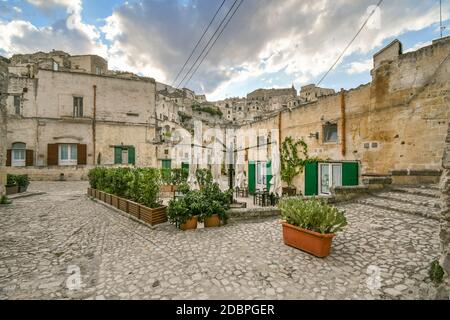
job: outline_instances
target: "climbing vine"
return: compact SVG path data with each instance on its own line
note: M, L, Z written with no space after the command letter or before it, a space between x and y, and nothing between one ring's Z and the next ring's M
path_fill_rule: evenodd
M287 137L282 144L281 149L281 176L283 181L287 183L289 187L293 186L292 184L295 177L302 173L306 164L310 162L318 161L319 159L315 157L309 157L308 150L308 146L303 139L298 139L296 140L291 137Z

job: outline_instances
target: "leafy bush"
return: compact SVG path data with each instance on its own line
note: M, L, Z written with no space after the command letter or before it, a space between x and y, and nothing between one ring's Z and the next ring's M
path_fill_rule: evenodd
M25 175L16 175L15 178L16 181L19 186L20 187L24 187L24 188L28 187L30 183L29 177L26 173Z
M6 195L4 195L0 197L0 205L4 205L11 204L11 202Z
M14 186L18 184L16 179L17 177L16 175L8 174L7 175L7 185L10 186Z
M172 176L171 174L172 183L173 185L177 185L177 186L187 182L189 171L185 169L172 169Z
M440 264L438 260L434 260L436 261L433 261L430 267L429 274L430 279L432 280L435 285L439 285L443 282L444 272L444 271Z
M213 179L211 171L207 169L198 169L196 172L196 177L198 182L200 186L205 186L211 184Z
M177 229L178 228L183 224L187 222L192 216L192 215L186 202L184 198L179 198L181 199L171 200L169 203L167 214L169 222L176 225Z
M161 179L160 171L158 169L148 168L110 168L98 167L90 170L88 175L91 188L106 192L117 196L126 198L152 208L160 207L159 198L159 191Z
M316 199L310 200L306 200L291 198L281 200L278 206L281 211L283 219L288 223L301 228L324 234L333 234L343 230L343 228L348 224L343 212L332 206L326 204L322 201Z

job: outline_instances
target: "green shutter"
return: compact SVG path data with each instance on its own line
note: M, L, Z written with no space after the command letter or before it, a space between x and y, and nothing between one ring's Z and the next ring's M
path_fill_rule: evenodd
M355 186L359 185L359 163L357 162L343 162L342 165L342 182L343 186Z
M267 169L266 174L267 190L270 191L270 183L273 176L272 172L272 168L271 161L269 161L268 163L267 161L266 167Z
M318 163L316 162L310 162L305 164L305 196L314 196L318 195Z
M250 161L248 165L248 184L249 192L250 194L254 194L256 189L256 177L255 172L256 174L256 169L255 162L251 161Z
M114 150L114 163L117 164L122 164L122 148L120 147L115 147Z
M128 147L128 164L136 165L135 164L135 148L133 147Z
M182 170L184 170L188 172L189 170L189 163L182 163Z

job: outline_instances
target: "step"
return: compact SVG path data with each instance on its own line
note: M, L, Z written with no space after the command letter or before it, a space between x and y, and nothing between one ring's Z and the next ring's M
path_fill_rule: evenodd
M408 203L413 204L419 206L432 207L430 208L440 209L441 206L440 199L433 197L426 196L401 192L389 191L381 191L383 192L372 193L371 195L374 197L388 200L392 200L404 203Z
M392 186L389 188L391 191L398 192L415 195L428 197L435 198L440 198L440 191L438 187L434 185L430 186L421 186L423 187L417 186L414 187L410 186Z
M375 197L366 198L357 200L357 203L392 211L408 214L416 215L421 216L427 218L438 220L440 219L440 211L439 209L416 205L414 204L401 202L393 200L382 199Z

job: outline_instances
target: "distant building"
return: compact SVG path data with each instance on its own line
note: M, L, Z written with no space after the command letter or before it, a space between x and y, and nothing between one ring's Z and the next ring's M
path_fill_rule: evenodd
M319 97L336 94L334 89L320 88L313 84L311 84L302 87L300 93L300 97L303 101L308 102L312 102L317 101Z

